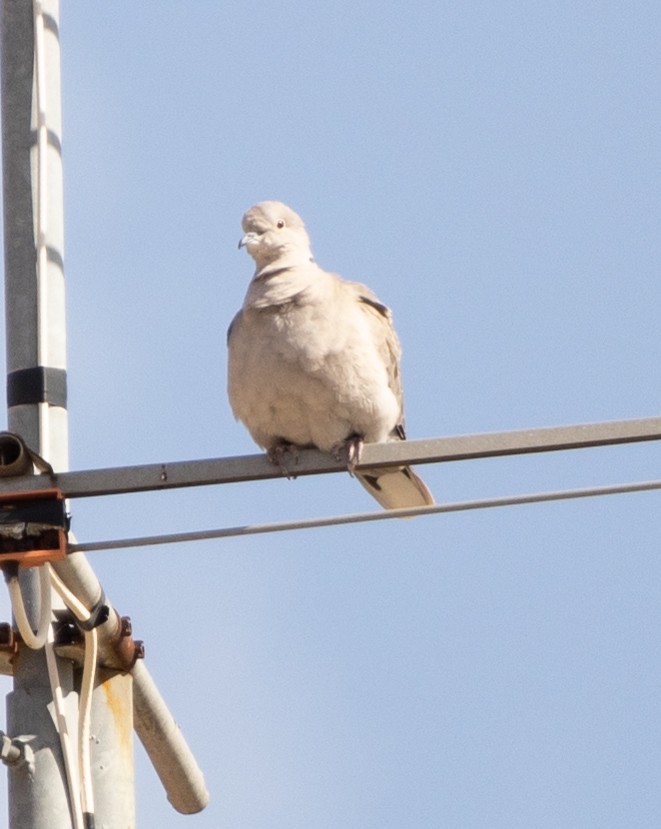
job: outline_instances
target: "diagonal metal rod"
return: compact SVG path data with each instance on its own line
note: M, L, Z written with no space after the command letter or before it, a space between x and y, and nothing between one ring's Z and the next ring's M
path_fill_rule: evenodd
M637 419L511 431L366 445L359 469L402 464L422 464L545 452L661 440L661 418ZM131 466L58 473L54 477L42 475L19 478L0 479L0 493L45 489L57 485L68 498L87 497L279 478L282 472L262 455L256 455ZM346 467L329 455L313 450L302 450L297 459L290 464L290 471L294 477L345 471Z
M168 544L307 529L421 516L510 506L514 506L591 497L661 490L661 480L654 480L557 491L540 492L410 508L404 508L289 521L230 527L217 529L176 533L92 542L83 542L70 545L70 552L87 552Z

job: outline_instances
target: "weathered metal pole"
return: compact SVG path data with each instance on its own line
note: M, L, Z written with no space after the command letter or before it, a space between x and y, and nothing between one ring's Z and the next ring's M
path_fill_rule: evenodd
M45 398L64 405L63 366L42 366L38 352L38 298L33 187L35 134L33 117L34 55L33 5L29 0L7 0L3 5L2 36L2 118L7 366L8 426L39 452L44 442L40 425L40 406L49 405ZM12 736L34 735L33 763L9 767L9 819L11 829L30 829L47 825L57 829L69 829L71 821L63 762L57 734L48 710L52 697L44 651L32 651L23 646L15 662L14 689L7 699L7 726ZM48 268L55 290L62 289L62 243L55 236L53 223L50 243L52 250ZM28 571L21 580L28 611L40 601L34 572ZM66 409L60 404L58 420L65 418L59 445L48 447L57 453L57 467L66 469ZM59 158L59 114L49 125L52 137L48 153ZM61 175L57 177L52 171L50 192L61 200ZM64 694L73 691L73 675L69 668ZM59 401L54 401L54 384L58 382Z
M63 233L59 27L59 0L4 0L2 7L2 131L4 208L8 426L59 472L68 468L68 431L66 401L66 344ZM52 691L44 651L21 646L14 667L14 690L7 698L8 730L12 737L30 735L31 760L9 767L10 829L71 829L73 807L69 798L60 741L52 720ZM132 684L130 674L103 671L98 678L93 703L92 771L97 826L132 828L135 824L132 737ZM61 689L67 703L75 702L74 690L79 677L68 660L57 659ZM23 572L21 580L28 612L35 614L41 599L33 570ZM67 730L75 735L75 711ZM35 62L35 32L41 47Z

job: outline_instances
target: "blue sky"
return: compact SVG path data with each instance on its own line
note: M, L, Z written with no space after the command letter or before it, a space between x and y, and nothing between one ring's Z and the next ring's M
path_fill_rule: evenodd
M253 265L238 245L242 212L261 198L281 199L305 218L320 265L366 283L392 308L403 346L408 433L417 438L658 415L661 188L661 7L651 2L447 2L133 3L64 4L61 13L71 465L75 469L254 453L257 449L230 411L225 392L225 330L244 295ZM212 800L205 813L189 818L173 812L140 746L136 742L138 826L283 829L469 829L658 827L661 814L659 495L649 493L185 545L92 554L91 560L110 598L146 643L148 665L204 769ZM374 505L354 480L336 475L73 503L73 527L82 541L368 510ZM421 470L440 502L659 477L661 451L650 445L430 466Z

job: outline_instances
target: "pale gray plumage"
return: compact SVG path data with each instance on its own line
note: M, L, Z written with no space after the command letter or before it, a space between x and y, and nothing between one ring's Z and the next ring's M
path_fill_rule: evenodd
M264 201L250 208L243 217L241 247L245 246L257 265L242 308L235 317L228 332L228 395L235 416L245 424L254 440L273 457L282 446L313 447L337 455L339 447L346 447L352 469L352 450L360 453L361 443L404 439L402 391L399 370L400 346L391 322L390 312L367 287L324 271L314 262L305 226L297 214L279 201ZM363 485L386 509L435 503L425 483L408 467L381 469L361 469L355 473Z

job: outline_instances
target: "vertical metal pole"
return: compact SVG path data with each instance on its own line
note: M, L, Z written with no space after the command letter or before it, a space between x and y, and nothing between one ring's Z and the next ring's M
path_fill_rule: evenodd
M53 359L59 358L59 371L49 372L50 367L39 362L39 291L37 282L34 202L35 138L33 112L34 27L32 0L7 0L3 3L2 38L2 115L7 365L8 428L22 436L30 446L40 452L46 442L56 465L66 468L66 409L60 404L61 413L52 420L62 426L59 443L42 434L39 410L48 405L49 387L55 378L65 381L63 349L53 348ZM39 826L50 826L54 829L69 829L71 822L63 762L57 734L48 709L52 698L44 652L22 647L15 665L14 690L7 698L8 732L13 735L33 735L34 755L33 768L26 765L8 769L10 829L35 829ZM61 205L61 178L59 96L55 97L50 131L49 154L52 158L49 199L49 219ZM58 292L63 300L62 235L55 232L63 224L60 219L52 222L47 278L53 280L53 311ZM39 597L35 574L29 572L21 580L28 610L38 605ZM71 691L71 674L69 670L68 684Z
M41 115L36 105L34 48L35 26L32 0L4 0L2 7L2 119L8 426L60 471L68 468L68 431L66 401L66 349L63 226L59 26L59 0L42 0L43 16L37 23L44 47L40 72L46 105ZM32 735L33 763L9 768L10 829L71 829L71 820L61 748L51 715L52 697L44 653L22 646L15 662L14 689L7 697L8 729L12 736ZM129 675L101 673L94 693L92 732L93 783L96 791L96 826L132 828L135 824L132 748L132 683ZM28 612L38 609L40 598L34 572L25 570L21 580ZM63 694L72 694L76 677L68 662L58 659ZM46 185L38 195L39 176ZM76 734L75 717L70 732Z
M96 827L135 829L134 780L132 676L102 669L98 671L96 688L93 695L91 749L93 769L93 782L96 807Z

